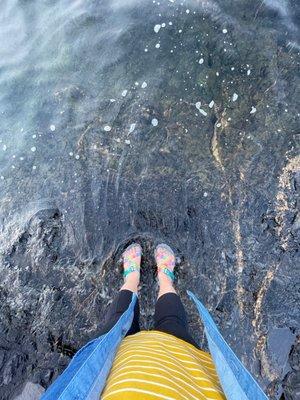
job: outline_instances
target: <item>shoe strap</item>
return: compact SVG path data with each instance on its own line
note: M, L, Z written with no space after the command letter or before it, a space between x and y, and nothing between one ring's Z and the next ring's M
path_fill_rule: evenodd
M175 277L174 273L168 269L168 268L164 266L160 266L158 269L158 271L160 271L164 273L166 275L173 281L174 281Z
M140 270L140 268L134 265L129 266L125 271L124 269L123 276L123 277L127 277L130 273L137 271L139 272Z

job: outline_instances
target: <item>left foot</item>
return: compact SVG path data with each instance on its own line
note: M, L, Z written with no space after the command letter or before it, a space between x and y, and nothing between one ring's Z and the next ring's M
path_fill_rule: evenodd
M129 279L138 279L139 281L140 273L140 266L141 262L142 250L141 246L137 243L133 243L125 250L122 256L123 260L123 265L125 282Z

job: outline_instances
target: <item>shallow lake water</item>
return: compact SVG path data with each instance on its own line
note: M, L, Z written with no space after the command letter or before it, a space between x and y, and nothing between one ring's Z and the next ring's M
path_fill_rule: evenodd
M134 240L140 241L144 250L141 295L143 328L151 328L156 290L153 250L157 243L164 241L173 247L178 257L177 286L189 313L191 329L198 342L206 349L203 330L195 309L186 297L186 289L193 290L210 310L225 338L272 399L297 399L300 392L299 296L300 190L299 90L300 6L296 0L208 0L109 0L105 1L79 0L3 0L0 4L0 373L0 399L14 399L27 381L47 387L65 367L76 350L97 334L108 305L121 282L119 259L124 248Z

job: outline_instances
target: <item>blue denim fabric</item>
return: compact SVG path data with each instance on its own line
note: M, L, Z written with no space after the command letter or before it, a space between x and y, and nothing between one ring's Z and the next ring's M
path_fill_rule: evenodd
M195 303L205 328L205 333L208 341L209 349L215 365L221 385L227 399L234 400L267 400L267 397L258 385L252 376L242 364L221 335L215 323L207 310L203 305L196 297L193 293L188 291L187 293Z
M45 400L99 400L101 391L103 391L107 377L111 368L116 352L121 341L126 334L130 327L133 319L134 309L137 297L134 293L129 307L121 317L118 322L108 333L97 338L89 342L77 352L66 369L55 381L48 389L40 399Z
M116 352L121 341L129 329L133 320L134 308L137 297L134 293L129 307L116 324L107 334L101 336L87 344L76 353L69 365L64 371L42 396L41 400L99 400L101 394L105 386L106 380L113 362ZM204 324L209 346L224 393L229 400L265 400L267 397L260 388L251 375L240 362L223 338L219 332L209 313L193 293L187 292L195 303Z

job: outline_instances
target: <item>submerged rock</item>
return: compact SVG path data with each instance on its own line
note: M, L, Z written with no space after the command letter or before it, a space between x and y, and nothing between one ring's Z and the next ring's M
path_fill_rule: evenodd
M27 382L24 387L21 394L14 398L16 399L13 400L38 400L40 399L42 394L44 393L45 389L38 384L34 384L30 382Z

